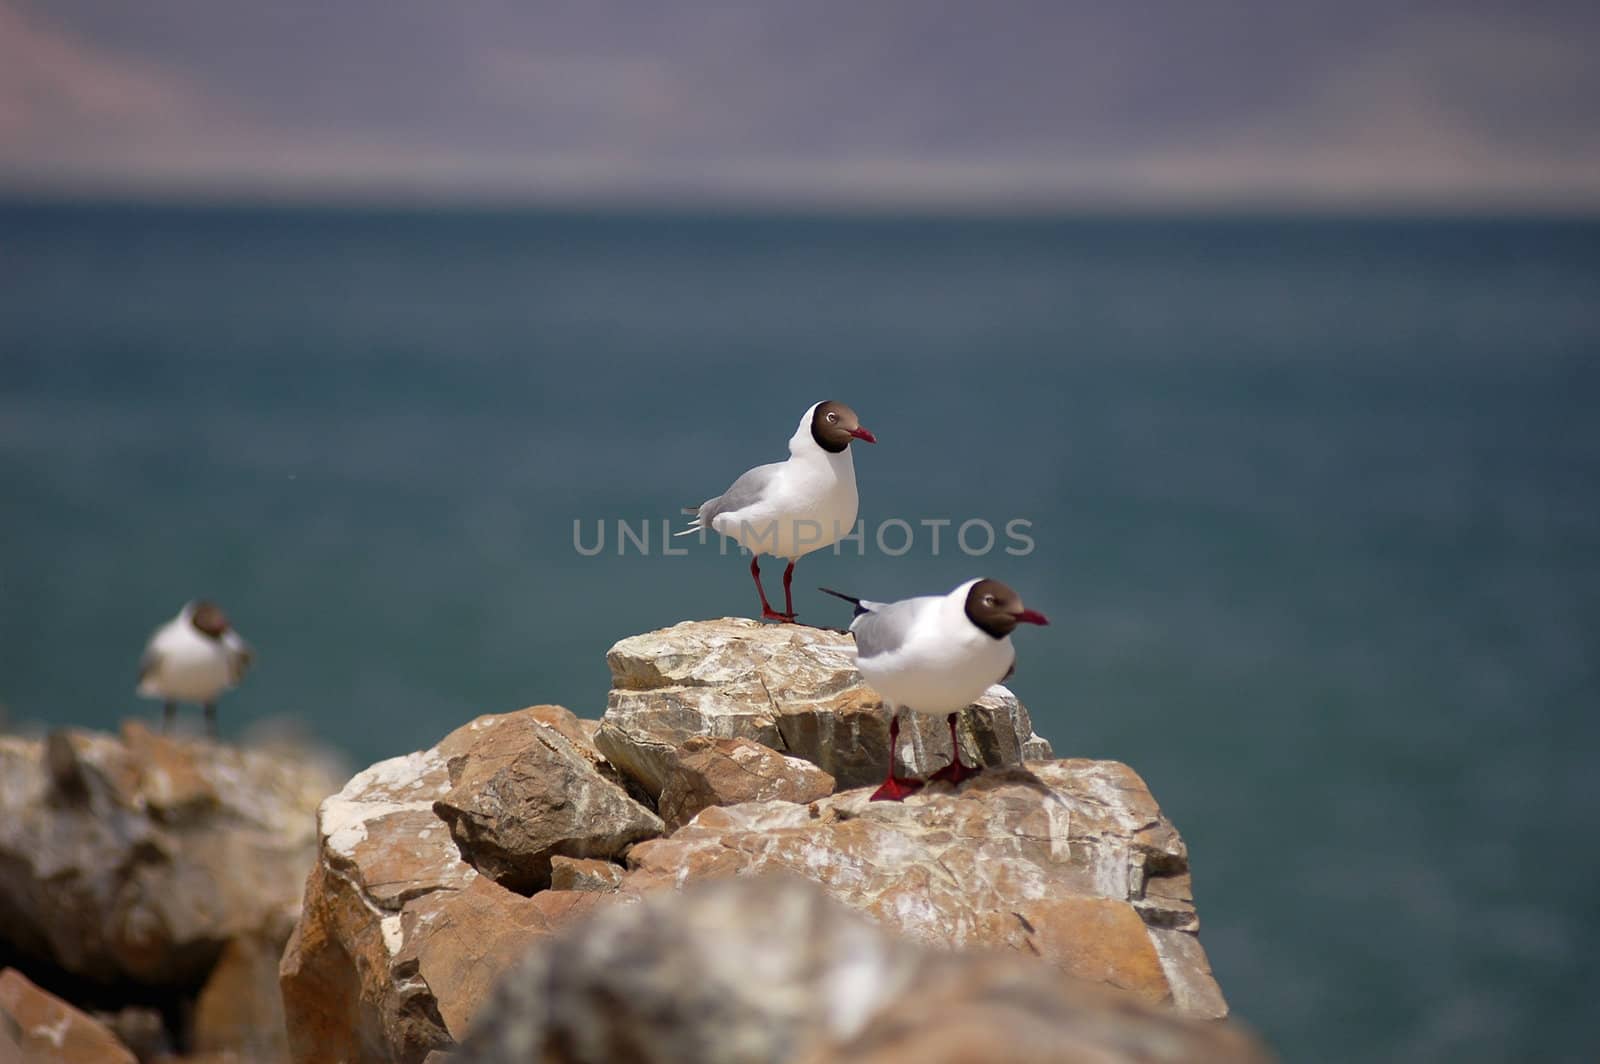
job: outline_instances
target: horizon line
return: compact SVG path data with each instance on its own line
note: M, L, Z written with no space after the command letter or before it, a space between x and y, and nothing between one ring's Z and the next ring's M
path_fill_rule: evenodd
M1600 221L1600 199L1563 201L1536 198L1312 197L1286 195L1178 197L1081 193L1052 196L973 197L911 195L898 199L880 195L784 195L703 191L676 194L534 190L490 190L388 187L377 184L324 186L302 185L69 183L11 182L0 176L0 208L103 207L238 210L285 210L414 213L537 213L732 216L748 215L1005 219L1116 217L1205 217L1337 219L1506 219Z

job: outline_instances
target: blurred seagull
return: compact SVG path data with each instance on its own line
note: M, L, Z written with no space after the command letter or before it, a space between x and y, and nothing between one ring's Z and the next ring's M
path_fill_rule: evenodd
M988 688L1012 675L1016 655L1009 636L1020 623L1048 625L1045 615L1025 607L1016 591L994 579L973 579L944 595L922 596L889 603L870 602L824 588L819 589L855 605L855 615L850 629L856 638L858 669L891 709L888 777L869 799L900 801L923 786L923 782L894 776L894 758L898 737L900 709L932 715L946 715L952 743L952 761L929 778L957 784L981 770L962 764L956 730L958 712L979 698Z
M216 737L216 700L221 693L236 686L254 660L254 650L235 632L222 610L210 601L198 600L187 603L176 617L154 632L140 660L137 693L143 697L164 700L163 730L172 728L178 702L198 703L203 707L209 736Z
M688 535L708 528L733 539L752 553L751 573L759 592L763 619L792 623L796 618L790 585L796 560L853 532L859 503L850 445L854 439L876 444L876 436L861 426L854 411L836 400L814 404L805 413L789 443L790 456L786 461L759 466L744 473L722 494L700 505L691 526L675 535ZM763 553L788 560L783 577L785 612L773 611L764 594L758 562Z

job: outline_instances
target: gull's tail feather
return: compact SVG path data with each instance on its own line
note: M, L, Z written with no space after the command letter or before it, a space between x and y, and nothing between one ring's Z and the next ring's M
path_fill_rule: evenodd
M819 586L818 590L852 604L854 608L853 619L871 611L872 604L859 598L824 587Z
M702 520L701 513L703 506L699 507L683 507L680 512L684 515L692 518L688 527L672 534L675 538L704 531L709 527L709 523Z

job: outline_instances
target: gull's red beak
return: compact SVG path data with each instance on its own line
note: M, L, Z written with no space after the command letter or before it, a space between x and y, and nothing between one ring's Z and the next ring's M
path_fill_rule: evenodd
M877 441L875 436L870 431L863 427L859 427L848 430L850 435L865 442L875 444Z
M1041 613L1031 609L1025 609L1015 615L1019 623L1026 623L1043 626L1048 625L1050 621Z

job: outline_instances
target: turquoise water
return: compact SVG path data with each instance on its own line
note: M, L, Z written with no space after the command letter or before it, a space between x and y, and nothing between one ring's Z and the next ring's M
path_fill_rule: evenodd
M778 458L804 407L826 396L849 401L882 442L856 454L867 524L900 517L921 534L904 557L811 555L796 571L802 619L841 624L843 607L812 590L818 582L880 598L946 588L980 573L1009 581L1055 624L1022 633L1016 688L1059 753L1125 759L1143 774L1191 846L1205 941L1231 1002L1292 1060L1584 1060L1600 978L1600 859L1596 855L1600 600L1600 226L1592 222L1138 218L997 220L16 206L0 210L0 694L14 722L102 726L153 708L132 698L134 666L147 631L193 594L217 597L260 651L259 671L222 705L225 735L287 714L360 764L426 745L473 715L549 700L598 716L608 683L602 654L616 638L686 618L750 612L754 597L743 562L708 545L661 557L658 521L721 490L745 466ZM969 558L948 543L955 524L1028 520L1033 553ZM615 521L651 521L651 553L616 553ZM606 552L586 558L574 550L573 521L611 526ZM935 557L925 519L954 521Z

